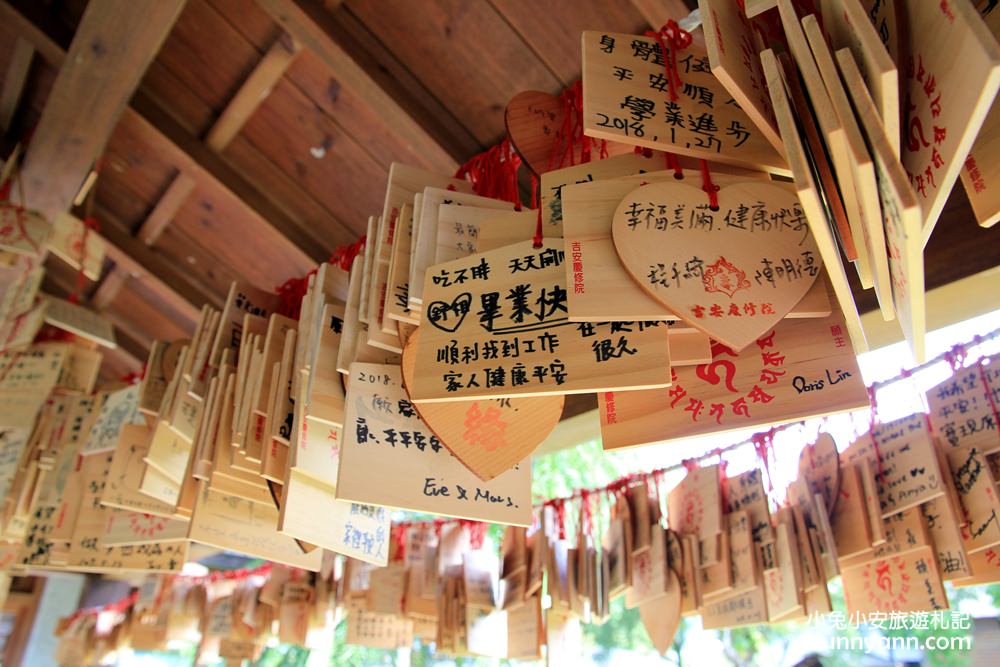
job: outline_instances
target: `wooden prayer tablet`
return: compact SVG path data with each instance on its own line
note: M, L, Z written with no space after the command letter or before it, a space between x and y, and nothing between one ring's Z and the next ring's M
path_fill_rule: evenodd
M528 526L531 522L530 461L524 460L485 484L443 447L437 437L423 421L408 400L399 366L352 363L348 387L344 437L341 447L336 493L338 499L476 520Z
M827 318L784 320L738 355L719 343L713 346L713 361L708 365L675 367L673 385L668 389L604 393L598 400L604 449L610 449L679 440L696 435L778 423L861 408L868 405L867 393L840 314L836 313Z
M718 211L712 210L706 193L689 185L666 181L638 187L624 198L615 211L612 230L615 246L623 265L640 286L684 321L738 351L779 322L806 293L820 273L822 263L802 209L795 195L783 188L759 183L740 183L722 187L718 194Z
M666 568L666 593L642 603L639 607L640 618L647 632L654 647L661 655L665 655L672 645L681 620L681 584L676 574L670 568Z
M617 141L704 159L787 175L788 171L783 157L768 141L747 114L734 103L731 96L712 72L705 50L693 44L674 53L681 82L676 87L676 100L672 100L665 63L668 59L655 38L627 34L584 31L582 36L584 133L592 137Z
M52 225L46 218L36 211L25 209L7 202L0 202L0 250L30 257L38 257L42 252L52 229Z
M890 320L895 317L890 286L890 274L875 169L872 158L839 75L835 62L818 21L813 14L802 19L802 25L834 110L844 129L846 155L851 171L864 239L863 247L868 251L873 283L884 320ZM863 93L864 83L859 83L862 89L859 93Z
M395 237L392 247L387 282L387 299L385 316L393 320L414 323L420 322L410 311L408 305L410 255L413 236L413 204L404 204L401 208Z
M762 62L778 123L785 145L799 199L820 253L833 291L845 321L845 325L855 349L860 354L868 349L857 308L844 268L839 249L824 208L822 192L818 188L807 156L803 148L801 140L789 102L784 80L774 54L770 49L761 53Z
M46 246L49 250L76 270L81 270L81 261L85 276L92 281L99 281L105 255L105 245L99 234L86 228L85 223L67 212L56 214Z
M366 325L369 321L367 309L368 300L367 296L369 292L376 236L378 232L379 216L370 216L368 220L364 250L362 261L353 264L352 268L360 266L360 300L358 304L359 320Z
M984 227L992 227L1000 218L1000 198L996 184L1000 175L1000 161L997 157L1000 146L1000 106L993 104L963 165L961 172L962 183L978 223ZM1000 14L991 11L982 18L995 38L1000 34Z
M892 281L892 300L903 332L917 361L923 362L925 354L924 343L926 326L923 253L923 239L920 224L920 203L899 162L892 156L884 130L880 125L873 103L861 83L860 74L848 50L843 49L837 55L841 71L854 95L855 106L864 128L875 163L875 169L889 259L889 270Z
M308 414L311 419L337 426L343 425L344 391L341 375L337 370L337 362L343 333L345 311L344 306L334 303L330 303L323 307L321 329L315 366L310 374L311 389L308 394Z
M97 343L102 346L113 349L117 347L113 328L110 321L93 311L65 300L48 297L44 316L45 322L69 332Z
M562 145L558 145L558 134L563 126L565 113L562 97L539 91L524 91L511 98L505 109L505 126L512 145L526 166L537 177L552 169L553 153L556 168L565 148L565 138ZM611 141L605 146L608 154L614 156L633 151L630 144ZM572 158L565 158L572 163L583 163L583 146L574 146ZM596 141L590 148L592 154L600 153L600 142Z
M835 110L806 38L795 6L791 0L778 0L778 6L787 42L808 96L810 113L806 118L815 120L829 155L836 179L836 189L842 200L849 225L850 246L856 253L847 255L855 264L862 287L868 289L874 286L870 263L871 254L864 238L864 216L858 196L858 188L854 181L848 141L842 120ZM797 82L797 77L793 74L786 79ZM840 235L845 236L843 229Z
M948 608L948 603L932 548L927 546L907 553L871 561L863 566L844 571L842 575L847 612L851 614L859 613L870 614L874 613L934 611Z
M388 274L393 245L399 220L400 208L393 207L390 216L380 218L374 244L368 296L369 332L369 343L382 347L394 340L397 332L395 321L386 317L386 304L390 298L388 290Z
M904 116L901 162L917 196L922 212L923 239L926 244L1000 86L1000 46L970 2L925 2L921 0L904 0L903 22L900 30L906 61L901 64L903 98L909 100L909 108L902 109Z
M534 237L537 226L537 210L528 210L510 212L485 220L479 225L477 242L475 246L478 252L485 252L523 241ZM561 237L561 230L553 227L547 227L543 226L543 238L554 238Z
M657 323L572 324L567 318L564 254L561 241L548 239L537 249L528 241L433 267L427 274L425 319L417 346L414 381L409 391L414 402L582 393L612 388L667 387L670 375L666 327Z
M502 211L514 211L514 203L479 196L462 191L450 190L441 187L427 187L423 189L419 222L420 228L416 236L413 258L410 267L408 300L412 308L421 309L424 302L423 293L426 270L434 264L438 243L439 219L440 207L444 205L469 206L492 208Z
M888 25L886 19L879 19L886 33L881 33L874 23L875 18L868 13L873 10L876 14L893 2L876 2L866 0L820 0L822 23L832 51L849 48L861 71L865 85L874 100L894 154L898 159L900 147L899 79L896 62L890 55L884 40L888 38Z
M968 525L963 528L963 534L966 550L971 554L1000 545L1000 501L997 496L996 482L984 453L973 447L966 449L954 449L948 452L947 459L958 494L959 502Z
M704 629L716 629L738 627L748 625L759 625L768 621L767 604L765 589L762 583L746 592L705 604L699 610L702 617L702 621Z
M45 266L36 266L32 268L30 260L24 259L9 267L0 267L0 320L16 320L17 317L30 311L35 304L35 298L45 274ZM10 341L10 335L6 332L1 340ZM22 327L27 326L22 319ZM11 347L11 343L7 343L7 347Z
M438 208L437 242L434 257L434 264L441 263L464 257L489 249L481 246L481 240L484 230L487 226L494 230L494 236L501 238L507 235L514 236L508 241L498 243L492 240L493 248L532 238L536 227L537 211L530 210L516 211L505 211L494 208L454 204L441 204ZM559 234L550 233L545 236L559 236Z
M745 0L746 14L749 17L755 17L769 10L774 9L777 5L777 0Z
M703 34L712 71L735 101L746 113L766 140L783 156L784 151L775 120L760 63L758 40L754 27L738 4L727 0L699 0L698 5L703 23Z
M141 544L164 543L186 541L189 523L185 521L118 509L106 509L107 526L99 541L100 546L132 546Z
M564 395L416 404L415 408L422 419L449 451L482 480L488 481L525 460L548 436L559 421L563 411ZM419 329L413 333L404 349L401 368L404 385L409 388L413 381L416 349L421 333Z
M696 558L698 568L713 564L719 559L717 539L722 532L724 511L721 499L721 482L718 464L691 469L680 483L669 492L667 504L670 529L682 535L694 535L698 541Z
M272 504L255 503L211 490L205 482L199 481L197 500L190 524L188 539L221 549L229 550L291 566L319 572L323 553L320 548L305 555L294 539L278 534L276 530L279 512Z
M840 481L840 468L839 455L836 443L831 435L827 433L820 433L815 442L806 445L800 454L799 461L799 478L807 483L810 493L819 493L823 496L824 507L829 514L833 512L839 499Z
M927 390L926 395L930 418L934 432L946 446L957 448L975 447L988 455L1000 450L1000 433L995 405L1000 405L1000 355L986 359L987 363L978 362L967 368L958 370L952 377Z

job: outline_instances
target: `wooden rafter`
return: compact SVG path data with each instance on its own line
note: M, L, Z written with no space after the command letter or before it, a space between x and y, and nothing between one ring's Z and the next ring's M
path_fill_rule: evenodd
M204 143L214 152L221 153L236 136L247 121L268 96L300 51L300 46L292 39L283 35L276 40L230 101L206 135ZM148 245L154 244L194 189L196 184L195 179L186 172L179 172L137 231L137 235Z
M28 205L51 216L68 210L82 183L103 150L129 100L183 7L185 0L161 0L155 3L137 3L126 0L90 0L52 89L26 154L21 176Z
M339 83L352 91L371 108L377 111L401 142L410 144L411 148L425 157L433 167L443 172L451 172L474 152L457 146L453 142L445 149L444 140L435 136L376 81L342 46L332 35L336 27L328 9L315 2L290 0L257 0L258 4L287 32L317 56L335 75Z
M682 0L631 0L632 4L654 30L659 30L669 19L679 20L687 16L693 9L697 8L696 0L689 2Z
M0 93L0 132L5 132L9 130L12 119L17 110L18 104L26 82L34 54L34 48L28 40L18 37L15 43L13 52Z

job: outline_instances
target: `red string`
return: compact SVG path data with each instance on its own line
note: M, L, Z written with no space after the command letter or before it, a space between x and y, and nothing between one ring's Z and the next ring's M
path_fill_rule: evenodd
M768 478L768 492L770 493L774 491L772 474L769 467L769 451L773 446L774 428L767 432L755 434L750 438L757 455Z
M399 561L403 561L405 557L406 545L406 534L407 526L400 524L393 526L393 537L396 547L395 556L395 560Z
M727 470L728 462L723 459L723 453L721 448L718 448L714 451L718 458L718 469L721 499L723 509L728 507L728 479Z
M670 96L671 101L675 101L679 98L676 89L681 83L677 66L677 60L673 52L674 49L681 50L689 46L692 42L691 34L684 30L673 20L669 20L658 32L648 31L644 35L654 38L660 46L664 59L665 72L667 76Z
M83 233L81 237L80 264L77 274L74 292L69 296L68 301L75 304L79 302L80 296L83 292L86 284L86 277L85 270L88 257L88 251L87 244L89 235L92 229L97 234L100 230L100 226L97 220L93 216L88 216L83 220L84 228Z
M697 461L694 459L684 459L682 462L683 467L690 473L699 467Z
M318 273L318 266L304 276L290 278L275 289L280 301L277 311L278 314L297 320L301 315L301 304L308 291L308 278ZM354 261L364 249L367 237L363 236L353 244L348 244L336 247L327 262L349 272Z
M565 499L556 499L553 504L556 511L558 534L560 540L566 540L565 510Z
M593 532L593 520L591 502L591 491L584 489L581 492L581 522L583 531L586 536L591 536Z
M957 344L944 354L945 358L952 367L953 372L959 371L964 365L967 354L967 350L963 344Z
M461 523L467 530L469 534L470 547L475 550L481 549L484 543L487 529L487 523L476 521L462 520Z
M518 175L522 160L511 145L509 138L505 138L498 144L476 155L460 167L455 174L455 178L469 180L476 195L515 203L515 210L521 210L522 206L518 184Z
M719 209L718 191L719 187L712 182L708 162L702 158L700 161L703 184L703 190L708 194L710 208L714 211Z

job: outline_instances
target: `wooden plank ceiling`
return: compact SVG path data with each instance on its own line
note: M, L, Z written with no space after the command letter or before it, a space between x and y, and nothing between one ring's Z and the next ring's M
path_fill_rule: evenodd
M47 105L56 105L72 66L66 52L89 48L116 54L119 47L144 44L154 58L120 57L89 77L107 86L105 109L63 108L63 131L104 123L108 134L97 132L64 163L58 153L30 147L25 166L29 201L57 207L64 197L44 175L59 173L61 186L82 182L94 161L100 166L94 209L109 250L100 281L86 283L86 299L115 323L124 350L113 358L108 373L138 369L153 338L179 338L191 332L201 304L221 305L231 280L238 279L271 291L288 278L302 275L335 248L362 236L368 216L380 209L389 165L396 160L446 173L504 136L503 109L512 95L531 88L556 93L580 76L579 34L584 28L636 33L686 15L695 0L453 0L174 0L152 4L184 6L171 26L168 8L159 8L168 32L157 52L152 27L114 43L74 43L88 26L88 14L114 16L134 3L125 0L0 0L0 155L5 157L18 139L37 126ZM996 233L976 227L961 187L957 187L926 251L928 289L1000 263ZM77 272L51 258L45 291L66 295L75 288ZM855 290L865 311L874 308L874 295ZM112 98L135 89L126 106ZM70 83L79 87L89 81L78 72Z

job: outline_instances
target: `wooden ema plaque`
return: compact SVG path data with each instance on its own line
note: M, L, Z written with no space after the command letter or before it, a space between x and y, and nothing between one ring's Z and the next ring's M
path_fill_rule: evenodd
M548 396L414 404L418 414L450 452L483 481L488 481L526 459L551 434L562 414L565 399L561 394ZM401 371L405 387L412 387L417 343L421 334L419 328L411 336L403 352Z
M644 290L688 323L739 352L783 318L805 295L821 271L821 260L796 196L783 188L763 184L743 183L724 186L718 193L718 211L711 210L706 193L689 185L667 181L640 186L628 194L617 207L612 227L615 246L624 267Z
M947 459L954 482L966 524L963 528L964 545L968 553L972 554L1000 544L1000 501L997 496L996 481L984 454L974 447L967 449L952 450L947 453Z
M125 424L122 428L104 487L101 502L105 506L170 518L174 516L175 505L150 497L140 491L144 470L144 461L153 433L145 425Z
M198 481L197 501L191 518L188 538L192 541L308 570L320 571L323 550L317 549L305 554L296 541L276 532L279 510L272 504L256 503L214 491L204 481Z
M114 331L110 321L93 311L65 300L48 297L44 316L45 322L59 328L108 348L113 349L117 347L115 340Z
M922 362L924 358L924 342L926 325L924 285L923 240L921 229L919 202L899 162L892 154L888 139L880 123L874 104L863 87L860 72L847 49L837 53L840 69L854 96L854 105L860 117L875 163L875 172L882 213L882 222L888 254L893 306L905 336L917 361Z
M855 349L859 353L867 350L867 345L857 309L840 254L840 250L828 217L825 196L815 181L810 157L804 149L780 68L772 50L766 50L760 55L778 124L780 128L799 200L823 260L830 283L844 317L846 326Z
M584 133L588 136L622 142L699 158L787 175L784 158L769 142L747 114L734 103L732 97L712 72L705 50L693 44L665 55L655 38L624 34L584 31L582 36ZM677 99L672 101L668 83L670 74L664 64L674 57L681 84L676 85Z
M530 462L524 460L486 485L444 448L436 436L422 420L410 402L403 385L400 367L374 364L352 364L348 388L346 419L338 473L336 492L338 499L476 520L528 526L531 522ZM373 484L370 476L376 470L386 483Z
M872 561L860 567L844 571L842 576L846 606L849 614L861 613L869 615L875 612L905 612L934 611L948 608L948 603L932 548L926 546L905 554Z
M759 57L759 41L754 27L738 4L722 0L699 0L698 5L703 22L703 34L712 71L729 93L740 108L744 110L767 141L783 156L784 151L767 91Z
M1000 451L1000 433L996 406L1000 405L1000 358L996 356L973 364L967 368L958 370L947 380L927 390L926 395L933 432L944 442L952 448L965 448L974 447L987 454Z
M695 558L697 559L697 567L715 564L719 557L717 545L718 539L723 530L723 509L722 505L719 467L717 464L692 469L685 477L669 494L667 504L670 529L683 536L692 534L697 538Z
M820 493L823 498L824 506L831 514L835 509L839 497L840 483L840 462L836 443L831 435L827 433L822 433L817 436L816 441L805 446L800 454L798 471L800 480L805 481L810 494Z
M668 389L605 393L598 400L604 449L613 449L677 440L697 435L778 423L861 408L868 405L868 396L840 314L836 313L827 318L784 320L738 355L719 343L713 345L713 361L709 364L673 368L673 385Z
M51 223L39 213L5 201L0 203L0 250L11 253L36 258L40 255L52 229Z
M89 231L83 222L69 213L64 212L56 215L46 246L51 252L67 263L75 270L80 270L82 260L84 275L92 281L100 280L105 254L105 245L100 235Z
M564 254L561 241L546 240L537 250L529 241L433 267L427 275L425 320L416 350L414 382L409 392L414 402L584 393L614 388L631 389L668 386L670 364L666 328L655 323L574 324L568 320Z
M904 106L901 110L903 119L901 157L902 166L920 202L924 243L928 240L1000 86L1000 46L970 2L951 1L932 3L915 0L904 0L903 22L900 33L906 58L900 65Z

